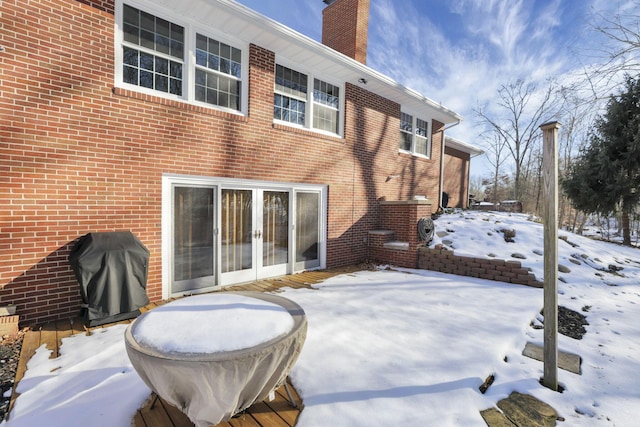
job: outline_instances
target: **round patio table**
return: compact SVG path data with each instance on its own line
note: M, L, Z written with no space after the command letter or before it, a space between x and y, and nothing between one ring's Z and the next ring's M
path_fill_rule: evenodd
M213 425L226 420L258 401L266 399L271 392L282 385L298 357L306 337L307 323L304 311L298 304L281 296L256 292L220 292L187 297L173 301L142 314L125 331L125 345L131 363L147 386L167 402L183 411L197 427ZM219 324L207 324L213 317L216 321L223 319Z

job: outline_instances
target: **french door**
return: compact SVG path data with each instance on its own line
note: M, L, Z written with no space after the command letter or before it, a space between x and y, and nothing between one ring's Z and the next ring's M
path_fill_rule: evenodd
M221 195L221 278L222 285L287 274L289 270L290 224L289 191L254 189L233 189L222 188Z
M194 292L201 292L215 287L282 275L323 266L324 252L324 187L295 185L257 185L251 181L202 179L191 182L185 178L166 179L163 192L171 200L170 204L163 202L163 243L163 273L167 284L165 297Z

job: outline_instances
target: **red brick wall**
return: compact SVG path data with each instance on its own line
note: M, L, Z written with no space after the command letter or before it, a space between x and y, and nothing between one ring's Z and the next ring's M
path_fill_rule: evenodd
M322 43L366 65L368 31L368 25L370 5L369 0L337 0L323 10L323 18Z
M418 268L418 249L426 243L420 240L418 232L418 221L424 217L430 217L436 208L435 204L425 201L398 201L394 202L381 202L381 208L382 212L378 229L368 233L369 245L369 260L371 261L409 268ZM396 242L401 244L387 245L391 242Z
M254 44L250 48L249 90L250 100L247 118L122 89L114 89L114 32L113 3L105 1L45 0L35 1L3 0L0 44L7 49L0 56L2 79L0 110L0 302L18 304L17 312L24 323L36 323L70 317L79 313L80 291L66 259L76 239L89 232L131 230L150 251L148 293L151 300L161 299L161 178L163 173L321 184L328 185L328 218L327 267L357 263L367 258L367 232L381 224L378 200L407 200L415 194L435 194L438 182L441 124L434 122L434 159L428 160L398 153L400 106L354 85L346 84L345 138L332 137L272 124L274 54ZM391 174L399 174L399 179L386 180Z
M470 156L469 154L449 147L445 147L444 169L443 180L443 191L447 193L449 197L448 203L448 207L453 208L468 208L468 192L469 178Z

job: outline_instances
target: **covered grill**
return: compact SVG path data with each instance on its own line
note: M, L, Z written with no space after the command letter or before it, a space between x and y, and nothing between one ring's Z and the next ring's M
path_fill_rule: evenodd
M103 232L86 234L79 239L69 255L69 261L80 286L85 320L89 327L136 317L141 313L139 309L149 303L146 291L148 269L149 251L130 231L122 232Z

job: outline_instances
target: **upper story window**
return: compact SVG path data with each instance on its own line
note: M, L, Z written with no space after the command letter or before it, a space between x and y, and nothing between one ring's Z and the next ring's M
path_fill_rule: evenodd
M274 106L274 118L280 120L299 125L305 126L306 120L307 88L307 75L276 64L275 83Z
M241 50L203 35L196 33L196 59L195 82L195 100L236 110L240 110L241 67Z
M126 4L122 4L120 16L121 39L121 55L117 61L121 71L121 82L126 85L132 85L142 92L183 99L188 102L202 103L237 112L243 110L244 97L242 88L244 83L243 50L197 31L187 23L178 23Z
M399 149L404 152L409 152L418 155L429 157L431 156L431 142L429 126L429 121L421 119L409 114L403 112L401 114L400 127L400 136Z
M274 120L286 122L298 126L335 134L340 134L340 88L337 86L284 66L276 64L275 77L274 106ZM311 79L313 83L313 90L309 90Z
M405 113L401 113L400 132L400 150L407 151L411 151L412 146L413 128L413 116Z
M184 48L184 28L127 5L123 6L123 82L175 95L182 96L182 84Z
M340 101L339 94L339 87L314 78L314 87L313 98L314 102L313 121L313 127L325 131L335 133L339 133L339 105Z

